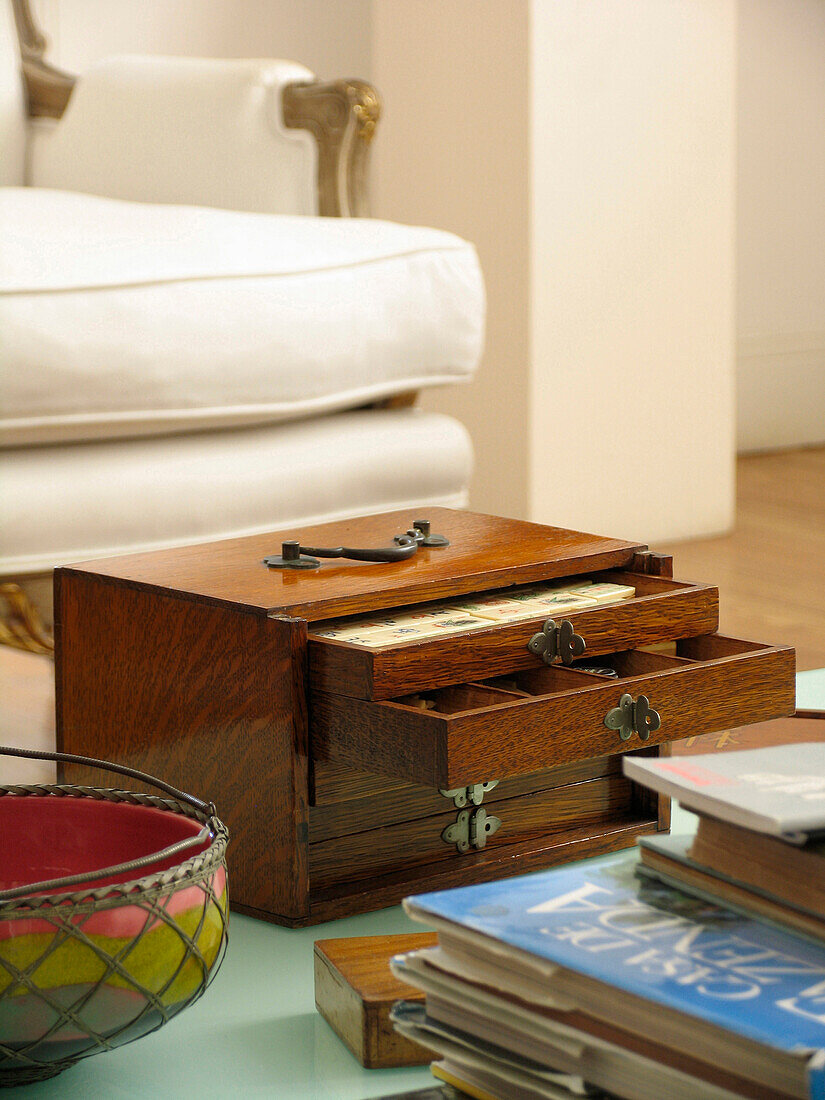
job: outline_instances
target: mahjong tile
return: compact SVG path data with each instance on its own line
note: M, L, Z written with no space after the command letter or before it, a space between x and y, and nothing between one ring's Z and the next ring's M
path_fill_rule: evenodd
M497 621L501 623L507 622L512 623L521 622L527 620L539 618L544 615L544 608L540 603L541 597L534 597L533 600L517 604L513 612L502 615Z
M532 602L531 606L538 609L537 613L567 612L596 606L597 601L578 594L562 590L558 592L535 598Z
M348 636L352 633L351 629L334 626L328 626L321 629L313 629L311 628L309 632L311 636L338 639L342 639Z
M576 578L569 578L562 580L548 583L541 586L541 594L548 592L573 591L578 591L587 587L593 585L593 581L588 579Z
M580 591L589 599L593 599L600 603L604 603L633 598L635 594L635 588L631 586L604 582L605 583L592 584Z
M422 625L422 629L426 630L429 637L475 629L488 628L491 624L489 619L467 614L460 611L454 611L450 614Z
M409 616L405 613L395 615L389 615L361 621L359 633L367 633L371 634L379 631L381 632L403 624L409 620Z
M506 598L515 602L522 603L531 601L537 596L541 595L545 590L544 586L533 585L527 588L523 588L514 590L508 590L506 594Z
M409 622L422 623L436 621L454 613L455 605L450 602L436 604L424 605L417 609L408 611L404 613L404 620Z
M386 629L386 626L380 628L371 626L370 622L360 621L362 622L343 621L336 623L327 624L323 629L310 631L315 636L332 638L344 641L350 641L357 637L365 637L379 629Z
M500 595L487 595L454 603L451 610L496 621L510 621L516 618L525 618L524 604Z
M414 622L403 623L369 635L371 642L376 645L381 646L400 643L407 641L417 641L432 637L432 623L423 621Z
M368 634L360 635L352 629L348 629L345 633L334 629L311 632L311 637L332 638L350 644L354 644L363 646L374 647L381 644L377 639L379 634Z

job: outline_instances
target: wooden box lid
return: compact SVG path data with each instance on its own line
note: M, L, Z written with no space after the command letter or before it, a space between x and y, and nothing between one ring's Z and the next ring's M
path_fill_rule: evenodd
M87 562L65 568L57 572L92 574L143 588L157 589L215 604L234 605L257 614L281 614L314 620L431 600L454 595L626 565L640 544L505 518L442 508L381 514L261 535ZM395 535L404 533L422 516L430 521L433 531L450 539L448 548L421 549L404 562L381 564L330 559L314 570L278 570L265 567L263 557L279 553L282 541L295 538L305 545L374 547L390 545Z
M383 1068L424 1064L432 1060L433 1053L395 1032L388 1013L395 1002L402 999L424 1002L424 993L394 977L389 968L390 959L396 954L436 946L436 933L410 933L406 934L318 940L314 949L315 993L316 1007L361 1064L367 1068Z

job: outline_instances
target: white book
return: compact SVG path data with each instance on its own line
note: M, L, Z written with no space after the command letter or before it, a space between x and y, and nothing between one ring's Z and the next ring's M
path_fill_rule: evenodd
M804 843L811 835L825 831L825 742L808 742L747 750L706 754L694 757L656 758L623 757L624 772L627 777L658 792L675 797L685 808L758 832L776 836L792 843Z

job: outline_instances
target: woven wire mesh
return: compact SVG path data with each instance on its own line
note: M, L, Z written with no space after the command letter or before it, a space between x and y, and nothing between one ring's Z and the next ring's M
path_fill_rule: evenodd
M185 816L209 827L212 838L207 849L166 870L121 884L0 900L0 930L10 934L0 940L0 1086L43 1079L92 1054L114 1048L158 1029L184 1008L202 996L222 962L228 940L228 908L225 857L228 834L221 820L172 799L109 789L47 784L0 786L0 796L91 798L153 807ZM125 937L91 931L101 914L110 914L114 926L125 919L134 931ZM87 981L65 981L85 974ZM185 898L185 908L175 910Z

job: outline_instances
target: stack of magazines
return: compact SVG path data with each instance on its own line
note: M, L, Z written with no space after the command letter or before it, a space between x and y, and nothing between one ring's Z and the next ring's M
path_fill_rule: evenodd
M627 1100L825 1100L825 942L810 921L824 920L815 897L783 889L782 861L766 857L774 875L767 886L759 840L773 839L788 854L823 858L816 834L825 821L825 745L796 746L669 761L634 760L627 769L633 778L689 801L684 783L702 794L692 805L703 813L695 849L686 842L644 840L645 849L667 869L623 855L509 880L408 898L408 915L438 930L439 946L396 957L392 967L399 978L426 991L426 1005L402 1002L393 1009L396 1029L436 1052L433 1074L477 1100L569 1100L571 1096L621 1097ZM723 812L715 800L724 789L723 802L738 805L736 829L749 833L761 853L755 858L714 832ZM714 883L743 890L758 900L746 905L715 893ZM707 854L732 853L726 870L711 870L696 857ZM680 869L696 864L706 876L697 891ZM822 892L822 870L793 880ZM790 922L761 910L768 896L777 909L794 911ZM772 839L751 827L774 822ZM711 778L724 755L724 780ZM779 796L788 796L787 812L777 810ZM747 786L761 795L753 800L741 792ZM792 895L780 905L777 892Z
M641 872L689 892L790 927L821 942L825 936L825 741L674 759L625 758L625 774L643 785L678 798L682 805L698 814L696 836L640 839Z

